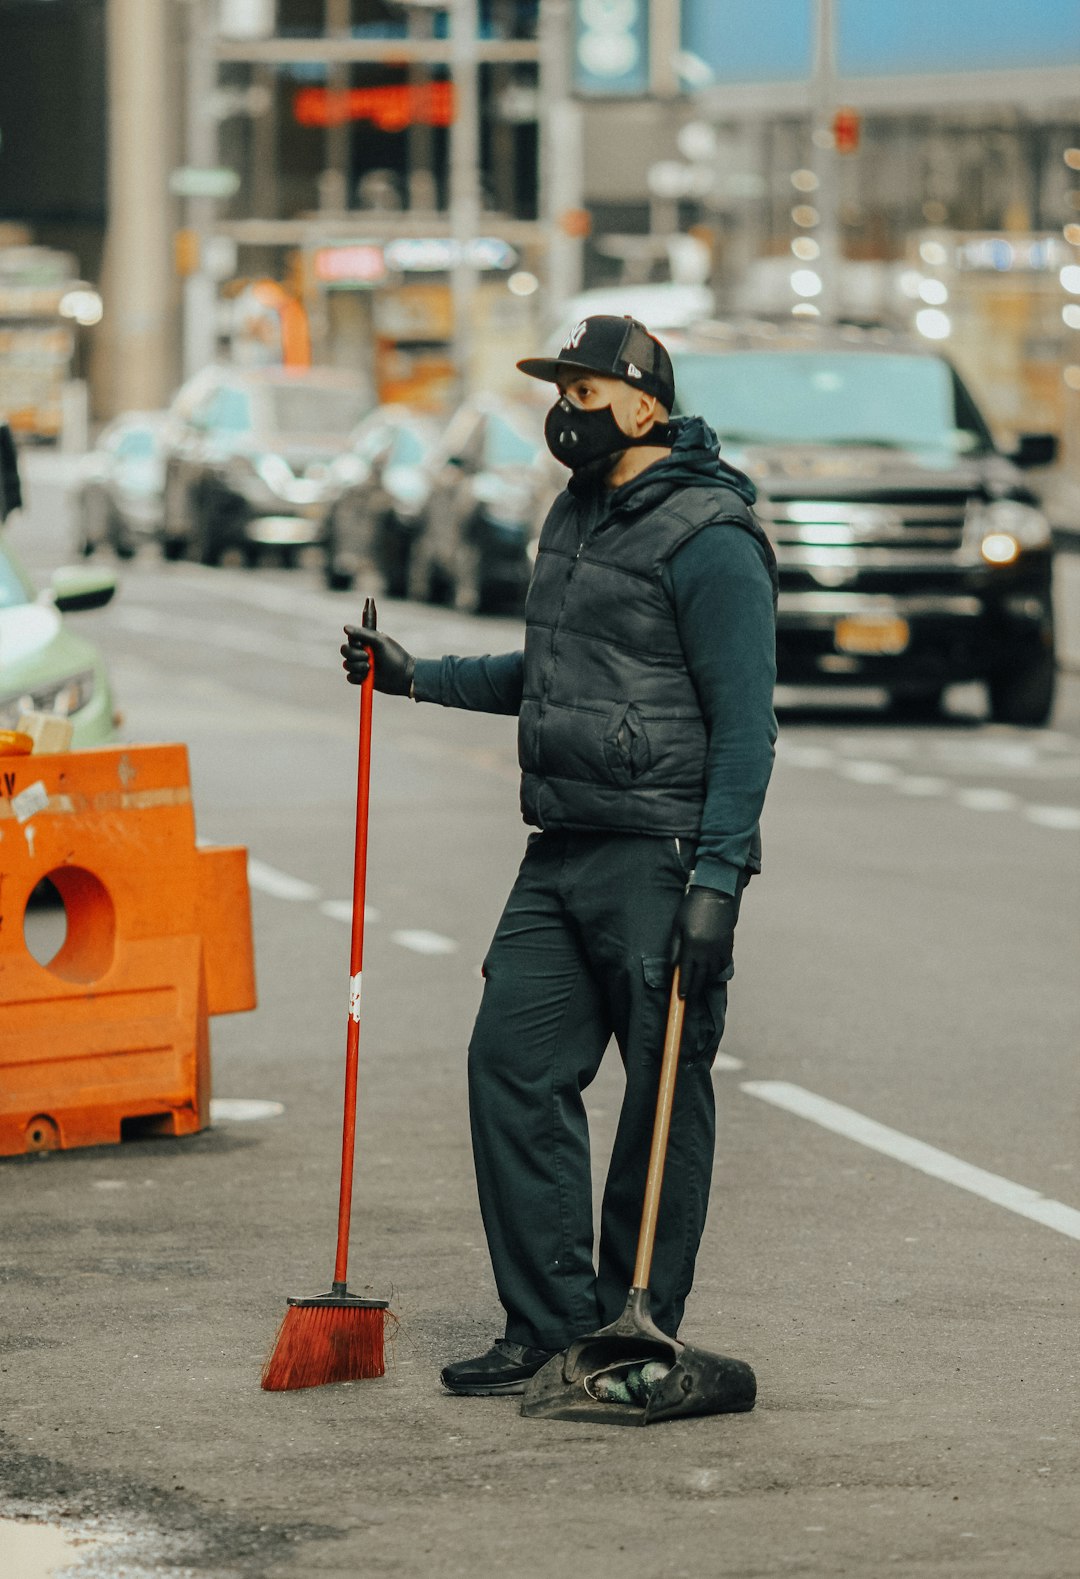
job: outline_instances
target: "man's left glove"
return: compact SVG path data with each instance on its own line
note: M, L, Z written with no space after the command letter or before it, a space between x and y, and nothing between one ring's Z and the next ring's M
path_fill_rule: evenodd
M372 649L375 665L375 689L385 694L408 695L415 668L415 658L398 643L381 631L374 628L351 626L344 627L348 641L339 648L344 660L343 666L349 683L359 685L366 679L370 665L367 648Z
M671 944L672 963L680 968L679 996L687 1000L699 999L711 985L715 984L731 963L738 906L734 897L708 887L691 886L686 892L675 918Z

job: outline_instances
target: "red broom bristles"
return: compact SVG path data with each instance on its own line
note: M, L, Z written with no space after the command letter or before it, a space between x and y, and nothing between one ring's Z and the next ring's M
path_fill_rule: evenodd
M352 1306L289 1306L277 1336L276 1343L262 1370L261 1384L264 1390L293 1390L349 1381L380 1377L385 1374L384 1337L387 1311L383 1308Z

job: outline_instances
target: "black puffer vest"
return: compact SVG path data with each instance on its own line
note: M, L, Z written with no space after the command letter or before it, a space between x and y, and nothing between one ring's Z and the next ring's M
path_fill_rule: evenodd
M686 541L710 524L730 520L763 539L760 526L735 491L713 485L677 487L660 503L637 513L620 511L581 540L579 511L569 491L558 496L545 523L526 603L523 695L518 719L523 820L538 827L697 836L706 786L706 730L697 695L686 667L672 603L661 581L665 564Z

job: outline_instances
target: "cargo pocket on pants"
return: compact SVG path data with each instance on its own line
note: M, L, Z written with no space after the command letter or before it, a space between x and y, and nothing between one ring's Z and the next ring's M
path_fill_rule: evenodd
M727 980L731 974L730 967L723 979L710 987L700 1000L687 1004L680 1050L680 1063L689 1063L704 1060L712 1062L723 1034L727 1000ZM663 998L658 1006L659 1032L656 1050L657 1060L662 1057L668 1005L672 978L672 965L666 956L643 956L642 963L644 980L647 987Z

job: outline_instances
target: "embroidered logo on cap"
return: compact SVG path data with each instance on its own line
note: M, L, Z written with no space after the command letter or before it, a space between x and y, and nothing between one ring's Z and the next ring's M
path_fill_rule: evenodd
M562 349L576 349L585 335L587 328L587 320L582 320L577 323L570 333L563 345Z
M639 379L643 376L640 370L631 362L627 364L626 371L626 376Z

